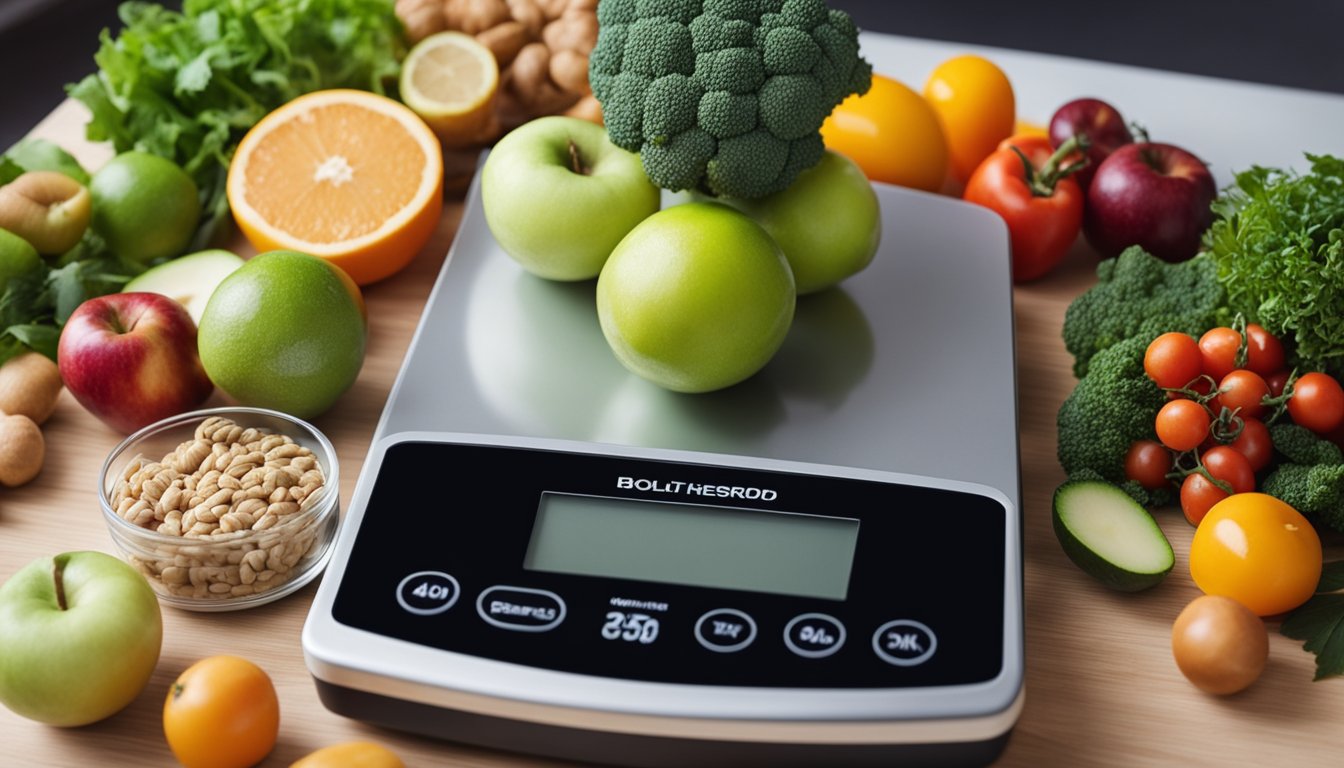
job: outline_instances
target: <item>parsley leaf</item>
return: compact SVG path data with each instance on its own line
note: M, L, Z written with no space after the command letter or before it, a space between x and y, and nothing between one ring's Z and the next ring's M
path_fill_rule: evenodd
M1337 675L1344 674L1344 592L1344 560L1325 564L1322 570L1322 576L1315 595L1286 618L1280 628L1280 633L1287 637L1304 641L1303 649L1317 655L1315 680Z

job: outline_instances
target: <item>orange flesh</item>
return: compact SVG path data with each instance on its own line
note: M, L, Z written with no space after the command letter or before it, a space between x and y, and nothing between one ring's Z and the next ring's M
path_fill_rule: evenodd
M254 148L245 168L245 199L270 225L307 242L323 244L345 242L372 233L410 204L421 184L426 162L425 151L395 118L351 104L333 104L314 107L299 119L278 125Z

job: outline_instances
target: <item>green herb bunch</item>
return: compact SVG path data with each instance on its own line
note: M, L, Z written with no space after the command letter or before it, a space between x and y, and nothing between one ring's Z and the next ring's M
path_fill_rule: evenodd
M200 190L205 214L195 247L203 247L228 220L225 180L232 153L246 131L273 109L304 93L343 86L383 93L394 87L407 44L391 0L186 0L180 13L151 2L124 2L118 10L125 27L116 37L104 30L95 59L99 69L68 89L93 112L86 132L90 140L112 142L117 152L137 149L173 159L190 174Z
M1304 174L1255 166L1236 175L1235 183L1214 202L1217 218L1206 236L1206 247L1217 268L1230 308L1292 343L1301 370L1322 370L1338 375L1344 372L1344 159L1307 154L1312 170Z

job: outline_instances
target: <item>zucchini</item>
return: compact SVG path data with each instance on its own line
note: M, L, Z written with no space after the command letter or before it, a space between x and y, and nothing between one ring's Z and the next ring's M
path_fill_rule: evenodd
M1100 480L1065 481L1054 493L1052 508L1053 527L1064 551L1079 568L1107 586L1120 591L1133 592L1150 588L1161 582L1174 565L1174 552L1150 512L1116 485Z

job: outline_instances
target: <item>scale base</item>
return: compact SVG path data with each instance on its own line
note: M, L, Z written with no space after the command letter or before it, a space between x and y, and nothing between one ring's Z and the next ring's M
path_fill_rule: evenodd
M324 707L337 714L379 726L482 747L602 765L642 768L802 768L841 764L858 768L888 768L894 765L942 767L989 765L1001 755L1011 734L1011 728L996 737L981 741L905 744L789 744L654 736L600 731L504 718L431 705L340 686L315 678L317 691Z

